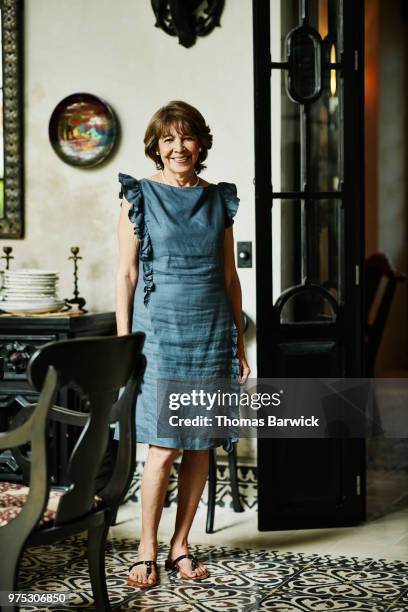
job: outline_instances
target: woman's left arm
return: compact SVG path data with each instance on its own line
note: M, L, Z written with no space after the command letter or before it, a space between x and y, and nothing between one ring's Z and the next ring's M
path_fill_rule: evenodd
M235 266L234 247L233 229L232 225L225 230L224 247L224 274L226 290L231 304L234 320L237 328L238 336L237 344L238 352L238 357L240 365L240 377L239 381L242 385L246 382L251 371L246 359L243 332L242 309L242 292L239 277Z

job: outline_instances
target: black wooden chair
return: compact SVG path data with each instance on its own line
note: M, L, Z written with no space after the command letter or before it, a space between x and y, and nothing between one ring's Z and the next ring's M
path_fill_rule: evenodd
M208 496L207 503L206 533L213 533L214 529L214 522L216 499L217 477L217 461L216 448L210 449L209 460ZM238 485L237 462L236 443L234 443L232 451L228 455L228 466L231 492L234 512L245 512L240 500Z
M208 494L207 501L206 533L213 533L214 529L214 523L216 499L217 477L217 458L216 449L210 449L209 460ZM237 461L236 443L234 443L232 451L228 455L228 461L229 477L234 512L245 512L240 500L238 484ZM244 312L242 312L243 332L246 333L249 326L249 316Z
M367 258L365 264L365 285L366 325L365 348L365 374L368 378L374 376L375 361L392 304L397 284L406 281L406 275L393 268L390 260L384 253L375 253Z
M41 392L38 403L25 408L32 415L16 429L0 434L0 449L18 447L31 441L29 488L15 483L0 483L0 591L17 591L19 563L25 548L32 545L52 543L86 530L88 535L87 547L90 578L97 611L110 610L105 577L104 557L107 534L118 507L126 493L134 474L136 453L135 418L135 402L145 366L145 358L141 353L145 334L136 333L126 336L107 338L83 338L46 344L32 356L28 368L28 377L33 387ZM47 422L49 418L70 425L83 426L82 431L69 459L68 472L70 484L61 491L53 491L50 484L47 466ZM120 432L116 459L110 480L95 497L95 480L106 451L110 427L113 422L119 423ZM53 405L59 388L72 385L81 396L84 412L75 411ZM119 389L127 385L120 399L116 401ZM18 610L11 605L1 608L5 611Z

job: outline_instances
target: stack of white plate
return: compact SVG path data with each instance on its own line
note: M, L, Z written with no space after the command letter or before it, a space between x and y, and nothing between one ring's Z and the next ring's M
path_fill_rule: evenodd
M42 313L53 312L61 309L64 304L57 296L58 273L53 271L36 269L21 269L10 271L7 270L3 272L3 284L1 292L0 305L0 310L13 314L34 313Z

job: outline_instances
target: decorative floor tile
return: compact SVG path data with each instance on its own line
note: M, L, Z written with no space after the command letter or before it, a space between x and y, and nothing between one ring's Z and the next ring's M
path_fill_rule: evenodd
M254 612L258 610L281 612L352 612L408 612L408 563L340 556L322 555L210 546L192 546L191 550L208 568L210 575L206 580L185 581L177 577L177 572L166 573L164 569L164 562L168 554L168 545L160 545L158 558L160 582L156 587L140 589L127 585L127 568L134 561L136 544L133 539L113 539L108 541L106 556L107 583L112 609L117 612L129 610L169 612L214 611ZM71 612L94 609L83 538L72 538L56 546L43 546L27 549L22 562L18 588L45 592L68 591L74 595L67 607L52 607L53 612ZM24 610L36 610L41 612L41 608L27 606Z
M382 604L379 602L362 602L358 600L339 597L322 597L306 595L301 593L294 593L286 595L279 592L266 597L256 609L265 611L284 612L324 612L328 611L335 612L352 612L356 611L363 612L387 612L390 607L386 604Z
M242 587L233 587L216 584L203 584L193 583L195 584L183 585L177 587L179 593L187 600L196 602L197 604L214 606L206 609L219 609L222 602L229 602L239 600L245 603L246 606L250 606L263 598L265 594L265 590L259 589L255 586L246 585ZM237 607L236 609L246 609ZM210 604L208 602L216 602Z
M120 608L120 610L139 610L145 612L193 612L197 609L193 604L186 602L182 603L170 604L164 604L163 606L154 604L150 606L142 602L134 601L128 601L126 608Z
M407 588L404 592L398 599L395 603L397 605L398 605L405 610L403 611L406 612L408 611L408 590ZM406 570L405 570L406 572L408 571Z
M360 600L367 600L380 597L382 601L391 603L399 597L407 582L406 578L402 576L398 576L387 571L367 573L367 579L363 580L349 580L343 576L347 573L340 569L334 570L327 568L326 572L322 570L319 571L306 569L294 578L287 581L285 587L289 590L296 591L319 596L340 596L353 597Z

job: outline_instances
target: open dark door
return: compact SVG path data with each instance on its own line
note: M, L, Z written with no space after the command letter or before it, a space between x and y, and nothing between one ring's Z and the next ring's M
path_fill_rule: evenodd
M253 0L254 26L255 104L257 320L258 378L359 377L363 372L362 270L364 253L363 210L363 2L354 0ZM258 441L258 491L259 529L264 530L350 525L365 519L365 442L359 439L266 439Z

